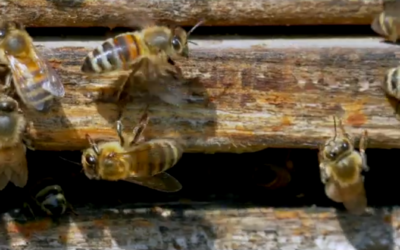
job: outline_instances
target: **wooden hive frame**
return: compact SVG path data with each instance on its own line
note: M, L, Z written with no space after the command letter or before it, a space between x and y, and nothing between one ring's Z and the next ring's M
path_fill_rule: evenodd
M382 92L381 85L387 69L398 65L398 47L383 43L380 37L295 37L279 38L260 35L250 39L236 36L192 37L198 45L190 47L190 59L177 61L186 77L201 77L202 89L198 89L209 102L202 101L175 108L154 101L150 110L150 123L145 133L146 137L184 136L188 144L187 153L230 153L253 152L271 147L316 149L320 143L332 135L332 115L341 116L349 133L359 135L364 128L369 131L369 148L400 148L399 120L393 115L395 103ZM90 78L79 72L85 55L102 41L105 36L88 39L68 36L63 39L50 37L50 31L39 31L56 27L124 27L128 17L145 13L160 21L192 26L201 18L208 20L203 26L259 26L256 32L262 34L268 25L333 25L364 25L369 26L375 16L382 11L382 0L323 0L278 1L270 0L208 0L200 1L188 0L166 1L123 0L114 2L105 0L36 0L0 1L1 18L23 22L33 34L47 34L34 36L35 44L61 76L66 89L66 95L55 108L46 115L24 109L27 119L34 123L30 132L36 149L52 151L81 150L87 147L86 132L96 139L115 139L114 123L118 117L118 105L103 98L112 96L127 73ZM398 249L397 238L399 219L398 210L375 209L360 218L328 208L249 208L227 209L195 201L184 207L181 200L178 207L170 203L158 205L170 209L124 206L114 209L78 209L79 216L64 218L56 222L47 218L29 222L20 222L7 213L3 214L0 232L0 246L6 249L185 249L195 250L208 249ZM136 123L145 105L140 96L127 106L122 118L127 129L131 129ZM201 27L198 32L206 34L209 27Z

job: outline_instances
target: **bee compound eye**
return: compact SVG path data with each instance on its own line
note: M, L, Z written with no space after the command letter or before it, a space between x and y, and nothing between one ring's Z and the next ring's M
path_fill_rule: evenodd
M90 154L87 154L85 158L87 163L90 165L95 165L96 163L96 157Z
M0 102L0 111L7 112L12 112L16 110L17 106L15 102L11 102L5 101L4 102Z
M335 153L337 152L332 152L329 154L330 158L335 158L337 154Z
M6 35L6 29L4 28L0 28L0 38L4 38Z
M342 145L343 150L344 149L348 149L349 147L348 143L346 142L345 141Z
M175 50L180 50L181 46L181 44L178 38L176 37L175 36L172 40L172 45Z

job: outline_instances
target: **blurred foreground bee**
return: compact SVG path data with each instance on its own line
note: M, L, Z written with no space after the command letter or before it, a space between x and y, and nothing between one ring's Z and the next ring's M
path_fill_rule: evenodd
M377 16L372 22L371 26L372 30L381 36L385 37L389 41L395 43L400 37L400 1L390 1L392 2L387 1L384 5L384 11Z
M90 179L100 179L112 181L123 180L145 186L159 191L168 192L174 192L179 191L182 187L179 181L164 171L174 166L182 156L183 152L183 146L175 140L163 139L155 139L144 142L141 136L148 122L148 116L146 111L139 123L134 129L132 135L125 138L122 133L123 130L122 123L118 120L116 129L119 137L119 142L105 142L97 144L87 135L91 147L83 151L82 158L82 163L85 174Z
M14 86L19 96L26 105L38 111L48 111L55 97L63 97L65 93L64 87L56 72L38 52L33 43L32 39L21 24L14 22L4 22L0 24L0 63L9 66L10 72L6 78L5 89L11 88L11 77L14 83Z
M188 90L184 87L187 83L181 72L172 59L179 57L188 57L188 36L204 21L201 21L192 28L188 33L180 27L172 28L156 25L152 22L142 26L140 31L123 33L107 40L88 54L83 63L81 71L87 74L100 74L112 72L120 70L131 70L131 74L127 82L136 81L144 81L147 88L150 94L157 96L164 101L173 105L179 105L184 102ZM133 79L136 75L141 75L142 79Z
M58 217L62 215L69 209L75 214L76 214L71 205L67 201L65 197L64 192L60 185L52 178L48 177L42 179L33 185L29 190L31 201L33 201L35 208L39 209L47 215L50 216ZM35 216L34 212L28 202L24 204L29 209L33 216Z
M23 142L23 134L26 128L26 123L22 112L19 108L18 103L13 99L4 94L0 94L0 190L4 189L10 180L15 186L23 188L26 185L28 177L28 172L26 156L26 148Z
M367 205L367 200L364 185L364 178L361 174L362 171L368 171L367 161L366 163L365 145L367 137L367 131L361 136L359 148L360 148L360 152L354 151L352 140L349 134L346 133L341 120L339 122L340 132L338 136L336 129L336 118L334 118L334 124L335 132L334 137L327 140L324 145L321 145L319 153L320 170L321 174L321 180L325 185L325 192L328 197L334 201L343 203L343 204L349 212L356 214L360 214L364 212Z

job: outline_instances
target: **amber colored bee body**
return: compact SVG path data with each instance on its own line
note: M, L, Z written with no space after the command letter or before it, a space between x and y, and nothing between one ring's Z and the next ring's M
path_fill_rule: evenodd
M87 74L102 74L122 70L131 70L129 78L121 88L122 90L127 82L144 81L150 94L157 96L164 101L173 105L179 105L184 103L189 91L182 86L186 85L187 81L183 76L181 72L172 59L178 57L188 57L188 36L195 28L201 24L201 21L187 33L181 27L172 28L150 24L144 27L139 31L123 33L107 40L87 55L81 67L81 71ZM136 77L140 74L141 78Z
M28 177L28 172L26 156L26 148L22 140L23 134L26 128L26 123L23 115L18 106L17 102L11 98L1 93L0 98L0 190L4 189L10 180L15 186L23 188L26 185Z
M335 122L335 136L327 140L324 145L321 146L319 154L319 158L321 174L321 180L325 185L325 192L328 197L334 201L343 203L347 210L355 214L360 214L364 212L367 205L367 202L364 185L364 178L361 173L369 169L366 162L365 148L364 146L367 135L367 131L364 131L360 141L360 152L355 151L350 137L345 131L341 119L339 125L341 133L338 136L336 132L336 119Z
M83 151L82 158L82 163L86 176L90 179L107 180L112 181L123 180L131 182L164 192L175 192L181 189L181 185L175 178L164 172L175 165L181 157L183 153L183 147L181 143L175 140L165 139L156 139L148 141L142 141L141 135L148 121L148 115L145 113L130 139L126 139L122 134L122 126L121 122L117 122L117 131L120 141L118 142L105 142L97 144L87 135L91 147Z
M15 88L19 96L26 105L38 111L48 111L52 104L55 97L63 97L65 93L64 87L60 79L57 74L42 56L38 52L34 46L32 39L20 24L13 22L3 22L0 26L0 39L1 63L7 65L11 72L7 77L5 87L7 90L11 85L11 79L13 80Z
M371 25L372 30L381 36L386 38L389 41L394 43L398 41L400 37L400 4L397 0L392 2L386 2L385 4L384 11L379 14L379 15L375 17Z

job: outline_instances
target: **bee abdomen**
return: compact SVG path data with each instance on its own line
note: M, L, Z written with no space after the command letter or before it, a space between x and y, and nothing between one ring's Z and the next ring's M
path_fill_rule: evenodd
M113 71L118 70L124 70L128 69L131 64L140 54L140 48L136 38L135 33L126 33L117 36L113 38L106 40L103 44L99 46L87 55L81 68L81 71L87 73L101 73Z
M400 73L399 68L391 68L385 76L384 84L386 85L385 88L388 94L394 97L399 98L400 98L399 91L400 76L399 73Z
M164 140L162 139L158 140L152 140L142 145L148 149L141 152L146 152L146 154L141 156L139 154L138 157L137 172L145 176L152 176L165 171L174 166L178 161L181 157L183 153L183 149L180 144L173 140Z

